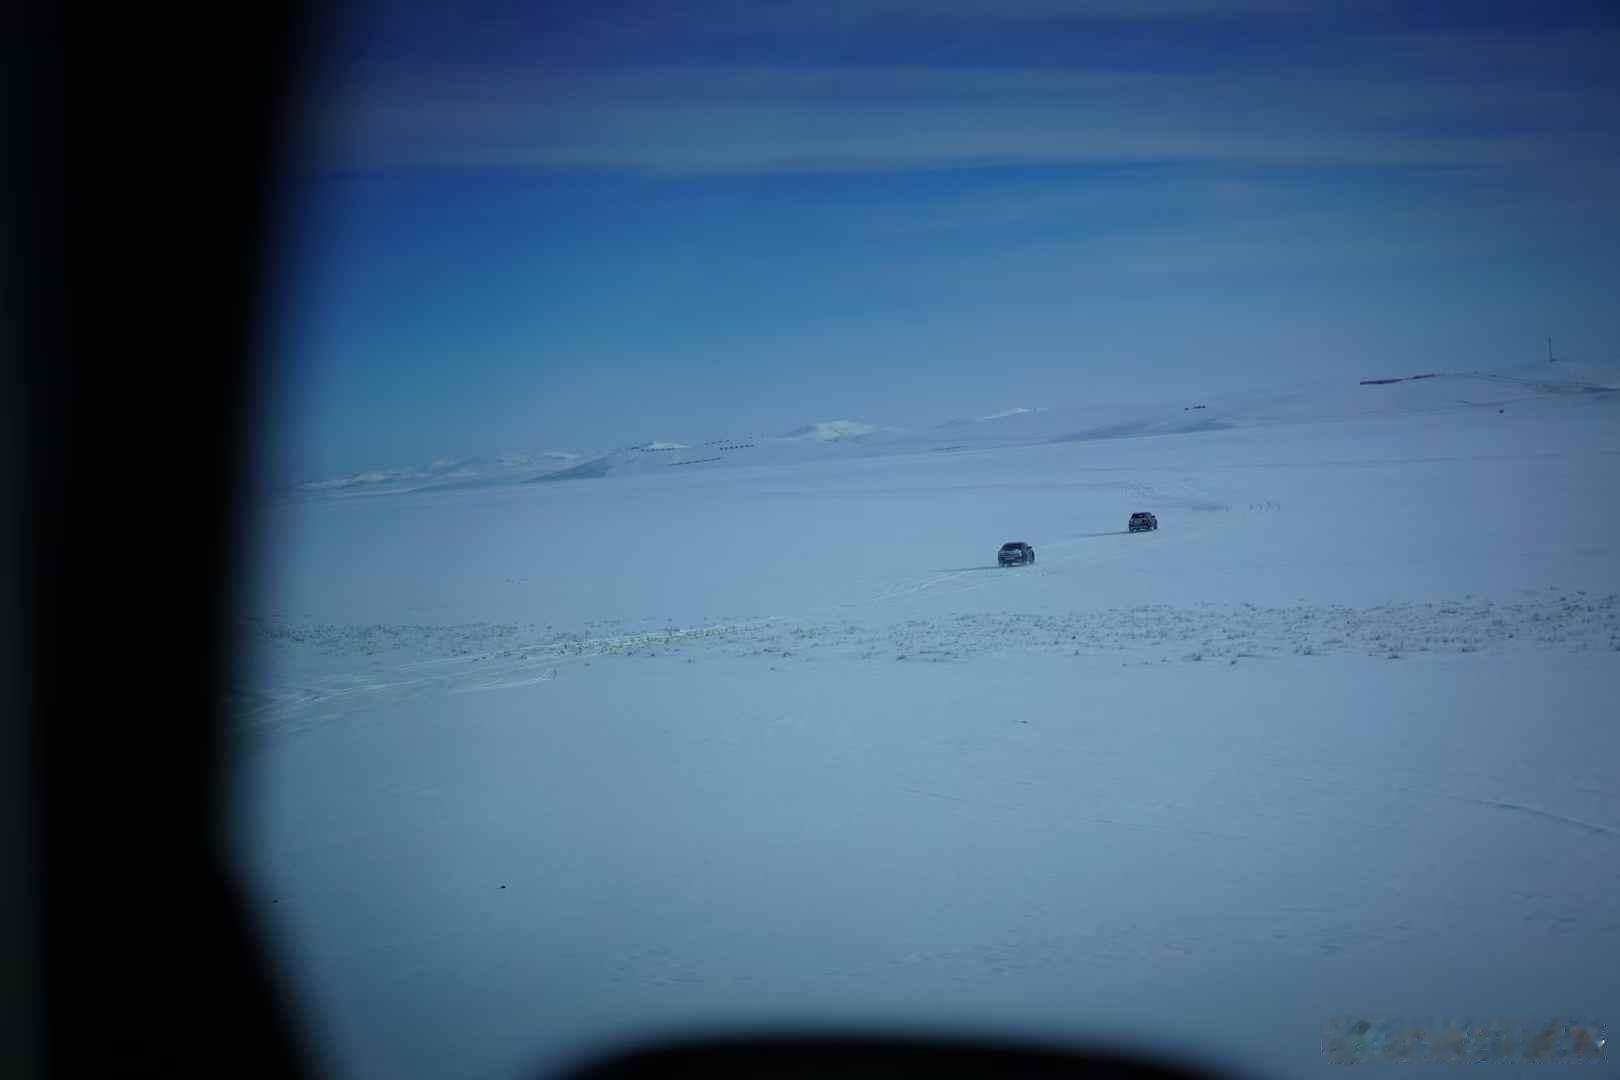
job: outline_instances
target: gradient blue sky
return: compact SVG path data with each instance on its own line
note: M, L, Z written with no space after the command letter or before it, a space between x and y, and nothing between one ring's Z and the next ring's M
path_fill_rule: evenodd
M1278 381L1512 364L1542 356L1550 333L1561 357L1620 362L1620 17L1610 3L1408 5L1290 1L828 0L816 4L732 3L376 4L328 24L325 63L313 73L297 178L284 208L283 288L269 349L281 372L270 466L289 481L475 454L591 449L656 438L717 437L846 417L906 425L1024 405L1143 400Z

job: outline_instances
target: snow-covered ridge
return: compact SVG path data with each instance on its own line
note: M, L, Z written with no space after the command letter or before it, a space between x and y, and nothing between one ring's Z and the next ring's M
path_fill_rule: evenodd
M978 422L987 422L1016 416L1044 412L1048 410L1044 407L1014 407L976 418Z
M1256 386L1246 392L1209 397L1182 393L1159 404L1089 404L1017 406L925 427L906 427L847 418L811 422L774 438L751 435L714 438L712 431L682 440L665 438L588 455L550 451L533 455L506 455L493 459L438 459L429 465L403 469L377 469L300 485L294 492L310 497L404 493L433 487L599 478L723 467L733 464L780 465L817 460L829 454L881 454L1206 434L1227 429L1356 417L1488 408L1494 411L1539 398L1599 397L1620 391L1620 368L1562 362L1518 366L1492 371L1392 373L1372 370L1295 387Z
M305 494L334 496L341 495L388 494L432 488L489 482L501 482L563 468L577 461L580 455L561 451L546 451L535 454L503 454L491 459L476 457L456 459L440 458L426 465L389 469L372 469L344 476L298 484L292 490Z
M801 427L789 432L783 437L793 439L807 439L823 441L831 441L868 435L881 430L878 426L850 419L839 419L819 422Z

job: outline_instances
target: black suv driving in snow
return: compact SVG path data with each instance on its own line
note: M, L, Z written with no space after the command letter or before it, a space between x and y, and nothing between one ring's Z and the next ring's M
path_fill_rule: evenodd
M1154 514L1147 512L1132 513L1128 523L1128 530L1132 532L1157 530L1158 526L1157 518Z
M1022 542L1008 542L1001 547L998 554L998 562L1000 566L1028 565L1035 562L1035 551L1029 544Z

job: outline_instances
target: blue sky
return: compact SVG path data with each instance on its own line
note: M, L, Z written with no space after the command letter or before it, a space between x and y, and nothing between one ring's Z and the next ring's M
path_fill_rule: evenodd
M1569 359L1620 362L1620 19L1603 5L1055 0L830 0L817 4L472 4L374 4L327 24L325 62L313 72L295 179L284 207L281 307L267 347L280 372L271 466L292 480L469 455L599 448L653 438L714 437L848 417L905 425L1023 405L1141 399L1284 380L1511 364L1536 358L1550 332Z

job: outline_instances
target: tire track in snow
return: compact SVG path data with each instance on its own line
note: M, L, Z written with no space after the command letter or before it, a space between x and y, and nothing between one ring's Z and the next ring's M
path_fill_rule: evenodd
M1072 533L1036 542L1037 562L1021 577L1040 577L1043 567L1063 567L1083 558L1090 567L1120 562L1138 553L1137 549L1122 543L1109 550L1083 541L1134 535L1125 529ZM976 592L996 585L996 581L985 576L982 571L1002 568L990 565L935 572L927 576L898 581L863 600L846 602L835 607L844 611L912 598L926 592L949 594ZM1210 511L1224 511L1230 508L1189 479L1156 483L1130 482L1124 488L1134 507L1168 507L1191 511L1201 517ZM1194 540L1208 533L1211 524L1184 518L1174 534L1177 541ZM820 608L803 613L811 615L834 608ZM1276 509L1279 503L1267 502L1268 508ZM1139 537L1131 543L1141 543L1145 538Z
M1592 834L1613 838L1620 835L1620 829L1508 801L1468 798L1463 798L1459 800L1477 805L1540 818L1582 830Z

